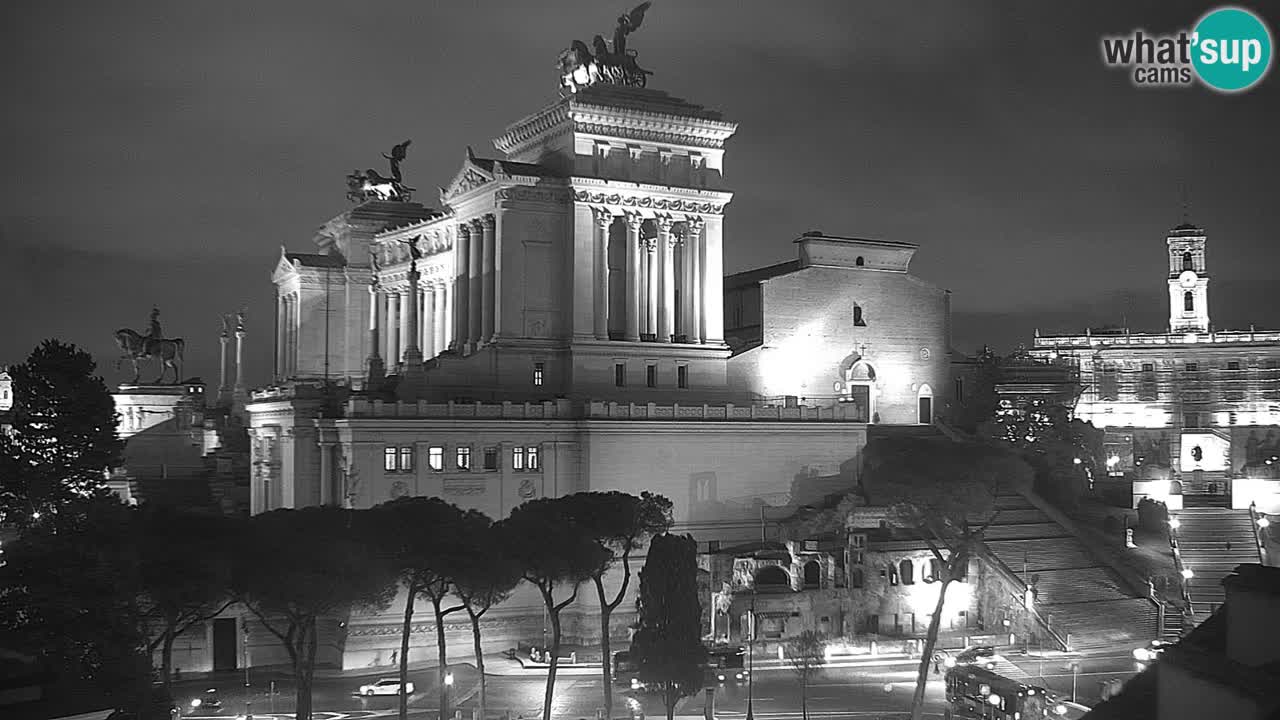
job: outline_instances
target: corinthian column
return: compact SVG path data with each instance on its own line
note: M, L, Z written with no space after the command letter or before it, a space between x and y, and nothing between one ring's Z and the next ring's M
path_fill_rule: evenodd
M644 247L646 270L645 317L644 328L646 333L652 335L658 335L657 319L658 311L658 287L659 271L656 254L658 243L657 238L649 238L643 242Z
M626 340L638 342L640 331L641 266L641 253L639 235L643 219L638 215L630 214L625 216L627 231L627 293Z
M435 326L436 322L436 305L439 300L439 292L433 284L422 289L422 350L425 358L434 357L438 352L435 342L436 338Z
M455 260L455 276L454 287L451 293L452 303L452 338L450 343L461 355L468 337L467 327L469 318L469 267L471 232L469 224L459 224L457 228L454 256Z
M437 285L435 311L436 315L435 330L435 349L437 355L447 349L450 338L448 324L450 316L449 309L450 285L446 282Z
M387 308L386 313L386 354L389 368L394 367L398 357L399 297L398 293L389 290L386 295Z
M482 273L483 229L480 220L473 220L471 224L471 234L470 251L468 261L468 285L469 291L468 310L468 331L466 338L469 348L473 351L478 346L482 331L483 287Z
M496 217L492 214L486 214L481 221L483 238L482 279L482 312L480 341L487 344L494 336L496 312L496 240L495 236L496 224Z
M419 284L420 274L416 267L416 262L412 262L408 275L409 287L406 292L405 298L408 308L406 320L403 324L404 359L405 363L422 363L422 354L418 343L419 331L419 309L420 305L419 292Z
M685 256L691 265L690 276L692 282L688 290L688 305L690 313L690 321L686 332L691 343L705 343L706 337L704 321L703 289L705 285L703 277L704 262L702 234L704 223L701 217L691 217L686 222L686 249Z
M596 272L595 295L594 330L596 339L605 340L609 339L608 331L609 325L608 311L609 307L609 274L608 259L609 231L614 219L612 213L602 208L593 208L595 224L595 254Z
M657 333L659 342L670 342L674 331L675 295L674 254L674 245L676 241L671 232L674 221L668 217L661 217L656 220L658 227L658 259L660 270L658 317L658 328Z

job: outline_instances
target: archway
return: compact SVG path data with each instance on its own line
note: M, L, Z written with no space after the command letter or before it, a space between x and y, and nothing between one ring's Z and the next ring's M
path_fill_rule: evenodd
M854 352L841 363L842 380L839 384L842 390L840 401L852 405L854 418L861 422L871 422L875 412L876 381L877 375L876 369L861 356Z
M821 581L821 566L817 560L811 560L804 565L804 587L807 589L815 589L820 587Z
M928 383L924 383L920 387L917 394L918 416L917 421L919 424L926 425L932 424L933 418L933 391L931 387Z
M899 572L900 582L904 585L911 585L915 583L914 574L914 567L911 559L905 559L899 562Z
M778 566L774 565L760 567L756 572L754 578L754 582L757 590L763 591L789 589L790 587L790 579L788 573Z

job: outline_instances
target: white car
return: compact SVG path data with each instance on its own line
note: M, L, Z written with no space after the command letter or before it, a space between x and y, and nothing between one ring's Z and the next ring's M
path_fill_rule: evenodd
M360 686L359 694L366 696L383 695L397 695L401 694L401 689L400 680L393 678L384 678L376 681L375 683ZM414 684L410 681L405 683L405 694L411 694L414 692Z

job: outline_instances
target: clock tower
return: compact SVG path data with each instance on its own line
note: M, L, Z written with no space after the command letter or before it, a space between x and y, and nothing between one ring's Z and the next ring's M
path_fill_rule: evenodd
M1184 223L1173 229L1166 238L1169 262L1168 286L1169 290L1169 332L1207 332L1211 329L1208 309L1206 260L1205 251L1206 237L1203 230L1189 223Z

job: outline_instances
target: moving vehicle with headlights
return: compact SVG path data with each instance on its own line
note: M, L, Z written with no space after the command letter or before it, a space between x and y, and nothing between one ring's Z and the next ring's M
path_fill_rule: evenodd
M749 672L745 667L746 652L742 646L731 645L729 646L716 646L708 649L708 659L709 671L718 684L742 682L747 681Z
M1158 639L1150 641L1148 645L1134 649L1133 656L1139 666L1139 670L1144 669L1146 665L1158 659L1165 649L1174 644L1168 641Z
M949 668L952 664L957 666L964 665L979 665L991 670L995 668L995 656L996 654L994 646L974 646L961 651L954 656L954 663L948 663Z
M1068 708L1051 692L1041 687L1029 685L999 675L979 665L959 665L948 670L945 679L947 705L943 716L948 720L1041 720L1047 718L1059 718L1067 714Z
M210 688L201 695L190 700L187 709L187 714L198 715L216 714L222 710L223 703L216 689Z
M401 687L399 679L395 678L382 678L373 683L360 686L359 694L365 696L388 695L397 695L401 694ZM404 692L411 695L414 691L414 684L410 681L406 681L404 688Z

